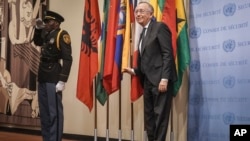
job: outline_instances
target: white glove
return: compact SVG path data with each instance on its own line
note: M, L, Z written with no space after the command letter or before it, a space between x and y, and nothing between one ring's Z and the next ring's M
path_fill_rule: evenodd
M35 22L36 26L36 28L39 29L43 29L45 27L45 23L42 21L43 20L39 18L35 20L36 24Z
M65 88L65 82L61 81L59 81L56 85L56 92L63 91Z

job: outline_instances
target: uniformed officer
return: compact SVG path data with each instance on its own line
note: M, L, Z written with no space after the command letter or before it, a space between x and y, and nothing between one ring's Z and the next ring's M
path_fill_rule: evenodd
M41 46L41 55L38 73L38 98L40 113L41 126L41 130L43 138L43 141L62 141L63 125L63 114L62 95L62 91L64 90L70 71L72 63L71 46L71 42L70 37L66 30L61 30L60 25L65 19L59 14L55 12L51 11L47 11L43 20L36 20L36 28L34 34L34 42L37 46Z

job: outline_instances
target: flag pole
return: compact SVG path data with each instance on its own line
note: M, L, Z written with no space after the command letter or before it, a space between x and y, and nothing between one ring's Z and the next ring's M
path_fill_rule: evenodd
M134 111L133 102L131 102L131 141L134 141Z
M121 141L122 137L121 124L121 80L119 84L120 85L119 88L120 86L119 95L119 130L118 134L119 138L119 141Z
M96 93L97 89L96 91L97 85L97 76L95 76L95 81L94 79L95 83L94 81L95 87L95 103L94 107L95 105L94 111L95 109L95 116L94 119L95 117L94 121L95 119L94 124L94 128L95 126L94 133L94 141L97 141L97 102Z
M107 112L106 111L107 115L105 116L107 116L106 121L106 141L109 141L109 95L107 98L107 110L106 108Z
M145 123L144 126L144 141L148 141L147 134L147 132L145 128ZM144 122L145 122L145 121L144 120Z
M173 124L173 99L171 102L171 114L170 112L171 116L171 130L170 137L170 141L174 141L174 137Z
M134 141L134 104L132 100L130 98L131 102L131 141ZM130 56L130 64L132 67L133 61L133 55L131 55ZM132 25L133 29L135 28L134 24ZM133 54L131 52L134 52L130 50L130 53L131 54ZM132 42L133 42L132 38L131 41ZM132 80L132 75L131 78ZM131 95L130 96L131 98Z

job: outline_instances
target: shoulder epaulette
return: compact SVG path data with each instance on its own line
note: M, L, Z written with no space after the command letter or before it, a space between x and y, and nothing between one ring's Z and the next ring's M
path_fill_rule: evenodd
M57 35L56 41L56 45L59 50L60 50L60 45L59 44L60 40L60 36L63 30L61 28Z

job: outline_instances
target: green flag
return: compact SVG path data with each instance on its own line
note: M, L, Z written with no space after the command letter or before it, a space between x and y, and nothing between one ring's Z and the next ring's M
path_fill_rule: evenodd
M155 17L157 21L161 21L163 12L164 4L166 0L151 0L149 1L152 6L153 6L154 10L154 17Z
M183 0L176 0L177 16L177 32L178 30L177 37L177 48L176 61L178 77L178 81L175 83L175 87L174 92L175 90L175 96L176 96L182 83L182 78L185 71L188 67L190 62L190 51L188 38L187 25L186 15L185 12Z
M104 2L103 9L102 26L101 40L101 44L99 54L99 71L97 75L96 96L97 100L103 105L104 105L107 99L107 93L104 88L103 85L102 81L103 79L103 72L104 64L105 48L106 40L107 24L108 16L107 18L109 5L109 0L105 0Z

